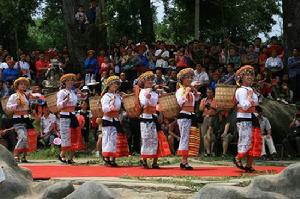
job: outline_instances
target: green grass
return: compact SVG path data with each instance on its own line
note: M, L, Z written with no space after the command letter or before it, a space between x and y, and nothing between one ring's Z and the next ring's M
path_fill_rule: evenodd
M36 151L32 153L30 153L28 158L30 159L37 160L44 160L57 159L57 158L59 154L59 148L55 147L51 147L53 148L41 149L39 149Z
M193 164L217 165L221 166L226 165L232 165L232 157L229 156L224 158L220 157L208 157L201 156L189 158L189 161ZM60 148L56 147L52 147L54 148L41 149L29 154L29 159L38 160L54 160L58 157ZM86 162L78 164L90 165L103 164L102 158L96 158L94 154L91 150L86 151L81 151L76 153L76 158L82 159L86 159ZM117 160L118 165L130 166L139 166L139 162L140 158L139 154L133 154L132 156L119 158ZM176 156L167 157L159 158L159 163L161 166L168 165L175 165L180 163L182 157ZM283 162L285 161L264 161L256 160L254 165L275 166L287 166L296 161ZM148 164L151 164L150 160Z
M120 165L125 166L139 166L140 164L140 156L138 155L131 155L133 156L126 157L122 157L117 159L117 163ZM179 164L180 160L180 157L175 157L169 157L159 158L158 164L162 166L167 165ZM89 160L85 163L83 164L87 165L102 164L104 164L103 160L100 158L97 159ZM151 163L150 159L149 161L149 165Z

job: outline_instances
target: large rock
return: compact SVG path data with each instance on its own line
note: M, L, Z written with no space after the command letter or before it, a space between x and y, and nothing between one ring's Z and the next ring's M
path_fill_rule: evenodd
M260 106L262 107L263 111L263 115L265 115L269 120L272 127L272 136L276 144L277 143L281 143L282 141L286 136L287 131L289 127L290 122L291 123L296 112L297 111L296 106L288 105L272 100L266 99L265 98Z
M27 195L31 194L31 191L30 186L32 182L32 176L30 171L23 169L19 168L14 159L12 155L6 148L1 145L0 146L0 166L3 170L5 175L5 180L1 183L0 184L0 198L11 199L9 198L14 198L21 195Z
M272 129L272 136L275 143L281 143L283 139L284 137L285 139L289 126L290 122L291 123L296 112L297 111L296 106L290 105L286 105L282 103L272 100L265 98L262 103L258 104L262 107L263 111L263 115L269 119ZM230 123L235 129L236 127L236 112L234 109L229 116Z
M57 183L47 188L42 197L42 199L60 199L65 197L74 191L74 188L71 182L70 181L67 181L63 182Z
M210 184L201 189L194 197L194 199L212 199L216 198L229 199L244 199L248 198L263 199L281 199L296 198L300 198L300 163L296 163L288 167L279 174L271 176L259 176L254 178L250 185L246 187L228 186L221 185L215 184Z
M113 199L115 198L112 194L108 189L108 188L103 185L90 181L83 184L76 190L65 198L66 199Z

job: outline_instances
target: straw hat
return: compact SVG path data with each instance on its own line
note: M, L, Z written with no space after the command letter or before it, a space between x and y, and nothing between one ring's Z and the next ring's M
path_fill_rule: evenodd
M24 77L19 77L19 78L15 80L13 84L15 89L17 89L17 85L18 86L20 82L25 82L27 86L27 88L30 84L30 80L29 82L28 78Z
M60 81L61 83L67 80L76 80L76 75L72 73L70 73L63 75L60 79Z
M180 80L183 78L184 78L188 75L194 76L194 70L191 68L187 68L180 70L178 74L177 75L177 79Z
M98 82L94 79L93 79L88 83L86 84L89 86L94 86L99 84L99 82Z
M87 53L88 55L95 54L95 51L93 50L88 50Z
M241 68L237 70L235 74L236 76L236 80L237 84L239 84L241 79L242 79L244 75L251 74L251 73L254 74L254 68L250 65L244 65L246 66L242 66Z
M120 80L119 76L114 75L109 77L104 81L106 82L104 82L106 86L108 86L115 82L119 82Z
M154 73L152 71L148 71L146 72L145 72L138 77L138 78L140 81L144 81L148 79L154 79L155 77Z

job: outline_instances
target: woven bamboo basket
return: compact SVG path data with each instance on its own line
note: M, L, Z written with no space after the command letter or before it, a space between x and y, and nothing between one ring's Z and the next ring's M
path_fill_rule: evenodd
M134 93L132 94L130 94L123 96L122 100L123 102L123 104L128 116L131 118L135 118L139 116L140 114L140 112L138 111L136 111L135 106L135 97Z
M168 93L159 97L159 102L160 110L163 114L165 118L169 119L173 119L174 118L178 115L180 108L177 102L177 100L175 94L176 93Z
M6 107L9 97L5 97L1 99L1 103L2 109L6 115L10 116L11 114L12 116L12 112L6 109Z
M235 93L237 86L235 85L229 85L221 84L217 84L216 89L215 96L216 104L217 102L217 107L223 109L229 109L233 107L235 105L233 101Z
M90 97L89 102L91 112L93 117L96 118L102 118L103 114L101 103L101 97L99 96L93 96L95 97Z
M200 147L200 129L196 127L192 127L190 128L189 145L189 156L198 156Z
M58 112L57 103L57 92L53 93L52 93L45 96L45 97L47 104L48 107L51 112L54 113Z

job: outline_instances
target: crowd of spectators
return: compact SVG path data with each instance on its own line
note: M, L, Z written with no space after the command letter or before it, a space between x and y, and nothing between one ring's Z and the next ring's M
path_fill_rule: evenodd
M98 95L103 87L103 81L111 75L119 75L121 80L120 92L131 93L139 75L146 70L153 70L156 75L154 87L159 94L176 91L177 80L176 76L178 71L187 67L195 68L195 76L192 84L201 92L201 99L197 102L195 111L198 116L204 143L204 154L208 156L218 153L226 156L231 142L237 139L235 127L231 122L228 111L219 110L214 100L214 94L217 84L224 84L235 85L235 72L240 66L250 64L255 68L256 73L254 87L259 96L261 102L264 97L285 104L293 104L300 101L299 83L300 79L300 58L299 49L295 48L291 56L287 56L277 37L272 37L270 43L264 45L259 37L252 41L241 40L237 45L226 38L222 43L214 44L194 40L185 45L173 44L166 44L163 40L148 44L144 41L135 42L124 37L109 49L88 49L86 57L80 66L72 63L67 47L59 51L52 47L46 52L39 51L25 52L19 49L15 58L0 45L0 98L6 97L14 92L12 82L20 76L26 76L32 80L32 90L41 95L55 91L59 89L58 80L65 73L76 73L78 79L74 86L78 93L91 95ZM55 114L49 112L46 106L37 107L33 115L40 130L40 136L41 146L53 145L53 139L60 135ZM139 152L139 136L138 119L123 117L123 123L127 132L131 152ZM91 114L87 114L90 105L81 102L78 112L84 116L89 125L84 128L89 132L83 134L87 143L90 139L88 133L94 132L94 140L99 138L97 125ZM179 136L175 121L166 121L162 117L161 122L169 139L172 150L176 147ZM272 148L271 137L271 128L265 117L261 116L263 134L271 154L276 154L276 150ZM6 125L3 129L10 129ZM82 26L79 31L84 31ZM298 128L299 124L294 122ZM287 62L283 60L287 57Z

